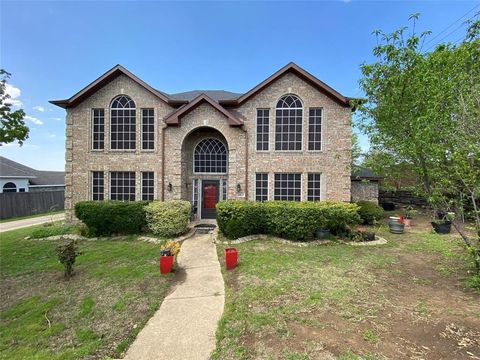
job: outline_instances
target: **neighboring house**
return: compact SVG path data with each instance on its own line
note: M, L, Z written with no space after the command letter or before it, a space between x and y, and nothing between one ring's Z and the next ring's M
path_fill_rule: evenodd
M0 157L0 193L19 192L29 192L40 191L61 190L65 188L65 173L60 171L42 171L33 169L1 156Z
M192 201L197 218L214 218L215 204L224 199L316 201L323 200L351 201L350 151L351 145L351 114L350 99L342 95L294 63L290 63L244 94L239 94L221 90L198 90L175 94L167 94L153 88L121 66L117 65L69 99L50 102L66 109L66 200L67 221L72 220L72 210L75 203L82 200L120 200L183 199Z
M378 204L379 200L379 182L383 177L375 174L370 170L366 168L357 168L352 170L351 183L351 193L352 201L356 201L365 200L374 202Z

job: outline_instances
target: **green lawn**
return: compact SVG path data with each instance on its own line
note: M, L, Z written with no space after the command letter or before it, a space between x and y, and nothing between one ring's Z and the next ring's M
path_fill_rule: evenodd
M329 359L444 358L469 358L468 352L480 357L480 292L466 288L466 274L472 267L458 237L452 235L442 236L421 230L419 226L402 235L392 235L385 228L377 229L377 233L390 241L387 245L371 247L354 247L342 244L302 247L270 241L256 241L235 245L239 251L239 266L233 271L224 271L226 286L226 300L225 309L217 334L217 347L213 359ZM472 341L465 346L457 346L461 339L458 334ZM461 330L452 333L445 329L453 323ZM219 258L223 258L224 245L218 245Z
M55 250L57 241L23 239L43 227L38 226L4 233L0 237L0 252L1 256L0 271L0 359L66 359L120 357L139 331L160 305L174 276L160 276L158 268L158 245L138 241L133 237L123 240L80 241L78 245L82 253L77 259L74 277L69 281L63 280L63 269L57 261Z

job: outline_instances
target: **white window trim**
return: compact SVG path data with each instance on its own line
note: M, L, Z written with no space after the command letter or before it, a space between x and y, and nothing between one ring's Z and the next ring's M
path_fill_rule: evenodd
M309 150L308 147L309 124L309 114L308 117L308 121L306 129L307 129L307 142L306 151L312 153L319 153L324 152L324 143L325 115L325 108L320 106L312 106L307 108L310 109L308 110L317 108L321 109L321 137L320 142L321 140L321 145L319 150Z
M254 140L255 146L255 151L259 153L269 153L271 150L271 130L272 126L271 122L272 118L271 114L272 114L272 108L260 107L255 109L255 115L254 113L255 119L254 118L255 130L255 136ZM268 122L268 140L267 144L268 146L268 150L258 150L257 143L258 132L257 128L258 124L258 110L267 110L269 111Z
M143 152L148 153L155 152L156 148L157 133L156 132L157 127L156 126L156 109L152 107L148 108L141 108L140 121L140 136L141 140L140 145L140 151ZM153 149L143 149L144 132L143 131L143 110L153 110L153 132L154 136L153 143Z
M90 135L91 133L90 142L91 140L90 147L90 151L93 152L104 152L106 149L106 142L105 130L106 126L105 121L106 116L105 113L106 113L104 108L91 108L90 111ZM104 122L103 145L104 143L103 149L94 149L94 111L97 110L103 110L104 112Z
M273 123L274 127L273 134L274 134L273 139L273 147L272 151L278 152L289 153L304 153L304 140L305 118L305 106L304 102L300 96L292 92L289 92L282 95L276 99L273 109L274 109ZM302 110L302 120L301 143L301 150L276 150L276 117L277 117L276 113L277 109L284 109L282 108L277 108L278 101L283 97L288 95L292 95L298 98L302 104L302 108L287 108L293 110Z
M211 139L215 139L219 141L225 146L226 150L226 171L221 173L205 172L196 172L195 169L195 150L200 142L208 138L204 138L198 141L193 148L192 157L192 173L196 175L217 176L223 175L227 175L229 171L229 159L230 153L227 144L222 140L215 137L211 137Z

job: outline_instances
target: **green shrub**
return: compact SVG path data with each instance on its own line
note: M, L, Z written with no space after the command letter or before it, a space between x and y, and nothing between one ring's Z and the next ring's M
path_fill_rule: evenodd
M359 214L363 224L368 225L372 225L376 221L380 220L383 217L384 211L382 208L373 202L367 201L360 201L356 203L359 206L358 213Z
M47 224L33 231L30 236L33 238L43 238L52 236L69 234L78 233L79 229L75 226L69 225L62 225L64 224L59 225L57 224L44 226Z
M150 230L156 235L164 237L172 237L181 235L187 231L191 213L191 206L190 202L181 200L173 200L164 202L156 201L150 203L145 208L147 223Z
M313 238L316 230L320 228L328 229L335 233L342 231L350 224L355 224L360 221L356 205L339 202L301 202L279 201L260 202L242 201L227 201L217 204L217 221L219 228L227 238L232 239L252 234L264 233L292 240L304 240Z
M140 233L146 225L146 220L144 208L148 202L140 201L136 202L122 201L83 201L75 204L75 216L83 222L87 226L89 235L96 236L103 236L115 234L131 234Z
M75 263L77 256L81 255L81 253L76 245L76 243L73 239L66 244L62 244L57 246L56 250L59 261L64 267L64 276L68 281L73 274L73 266Z

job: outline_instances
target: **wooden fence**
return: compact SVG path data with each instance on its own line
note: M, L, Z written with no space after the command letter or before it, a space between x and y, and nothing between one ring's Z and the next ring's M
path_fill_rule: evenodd
M54 211L63 210L64 208L64 189L60 190L36 192L12 193L0 193L0 219L4 219L13 217L26 216Z

